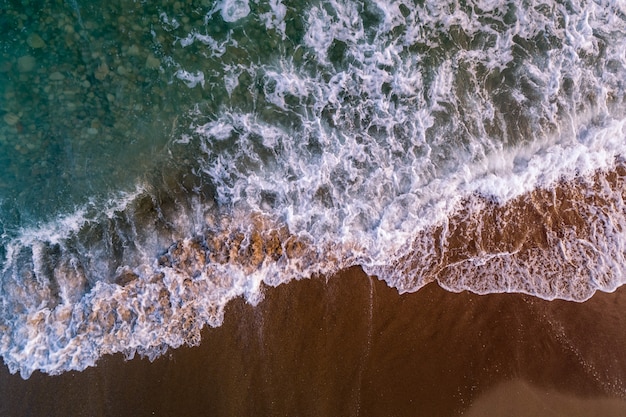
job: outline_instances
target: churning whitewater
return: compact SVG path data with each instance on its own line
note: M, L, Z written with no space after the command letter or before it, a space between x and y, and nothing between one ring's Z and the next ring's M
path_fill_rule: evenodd
M1 278L0 353L11 371L28 378L35 369L52 374L94 366L101 355L119 352L156 357L170 348L198 343L203 325L220 326L226 302L242 295L252 304L262 300L261 284L272 286L357 265L403 292L415 291L433 280L451 291L522 292L548 299L586 300L597 290L611 291L623 284L626 219L624 196L626 41L626 4L620 1L369 1L334 0L329 2L231 0L143 5L121 0L102 7L71 0L35 20L43 27L61 22L65 45L79 63L49 74L48 100L61 94L70 121L53 139L60 159L71 154L73 171L62 177L58 163L39 164L41 158L13 140L48 140L37 132L39 112L20 111L19 93L5 104L0 144L15 153L23 165L2 168L4 178L15 178L0 187L3 265ZM4 92L43 77L37 64L57 29L49 34L19 35L1 45L17 57L4 71ZM23 10L10 10L4 17L35 26ZM49 124L57 130L63 117L55 112ZM93 101L94 111L79 112ZM101 119L86 121L101 109ZM32 177L35 166L45 174Z

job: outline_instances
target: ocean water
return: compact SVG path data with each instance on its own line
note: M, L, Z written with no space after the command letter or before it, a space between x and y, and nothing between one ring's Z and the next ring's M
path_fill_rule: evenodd
M262 284L272 286L357 265L401 291L416 291L432 280L452 291L521 292L547 299L587 300L596 291L611 291L624 283L625 210L624 193L626 42L626 3L619 1L367 1L195 0L150 2L65 0L57 1L0 1L0 259L0 354L8 368L26 378L36 369L51 374L93 366L102 355L118 352L155 358L170 348L198 343L203 325L220 326L227 301L242 296L254 304L262 299Z

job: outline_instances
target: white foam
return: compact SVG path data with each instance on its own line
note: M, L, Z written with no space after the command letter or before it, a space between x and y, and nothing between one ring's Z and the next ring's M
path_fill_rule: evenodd
M164 23L167 30L172 30L176 29L180 27L180 23L178 22L176 18L170 18L166 13L162 12L159 17L160 17L163 23Z
M225 22L235 22L248 16L250 12L250 6L248 0L222 0L220 4L221 16Z
M232 41L229 37L224 41L220 43L211 36L192 31L184 38L178 40L182 47L184 48L193 44L197 41L209 47L211 51L211 56L218 58L222 56L226 51L226 45Z
M282 34L283 39L285 39L285 30L286 26L285 19L287 11L287 7L283 4L281 0L269 0L268 4L270 8L270 11L265 13L260 14L259 17L264 23L267 29L273 29L277 31Z
M175 76L179 79L183 81L187 87L192 88L196 87L199 83L203 88L205 83L204 74L202 71L191 72L183 69L180 69L176 72Z

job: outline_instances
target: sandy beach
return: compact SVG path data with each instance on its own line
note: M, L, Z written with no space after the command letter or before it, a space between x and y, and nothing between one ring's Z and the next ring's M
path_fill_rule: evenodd
M228 305L224 326L204 331L201 346L174 350L152 363L139 357L126 362L121 356L104 356L97 367L53 377L36 373L26 382L3 367L0 374L0 415L7 416L331 416L461 416L623 416L626 412L626 321L622 315L626 308L626 293L622 288L612 294L599 293L585 303L558 301L549 302L518 294L475 295L470 293L453 294L431 284L414 294L401 294L355 267L327 280L316 278L265 289L265 299L256 308L239 299Z

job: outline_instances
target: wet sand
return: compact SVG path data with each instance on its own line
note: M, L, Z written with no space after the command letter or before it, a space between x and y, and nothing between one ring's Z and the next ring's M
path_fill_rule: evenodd
M255 307L238 299L227 306L225 323L219 328L204 330L201 346L173 350L153 363L137 358L127 362L120 356L105 356L95 368L51 377L37 373L25 381L0 367L0 416L438 416L626 416L626 290L622 288L611 294L599 293L585 303L546 301L518 294L500 294L481 296L469 293L450 293L431 283L416 293L402 295L355 267L327 280L317 278L266 289L266 299Z

